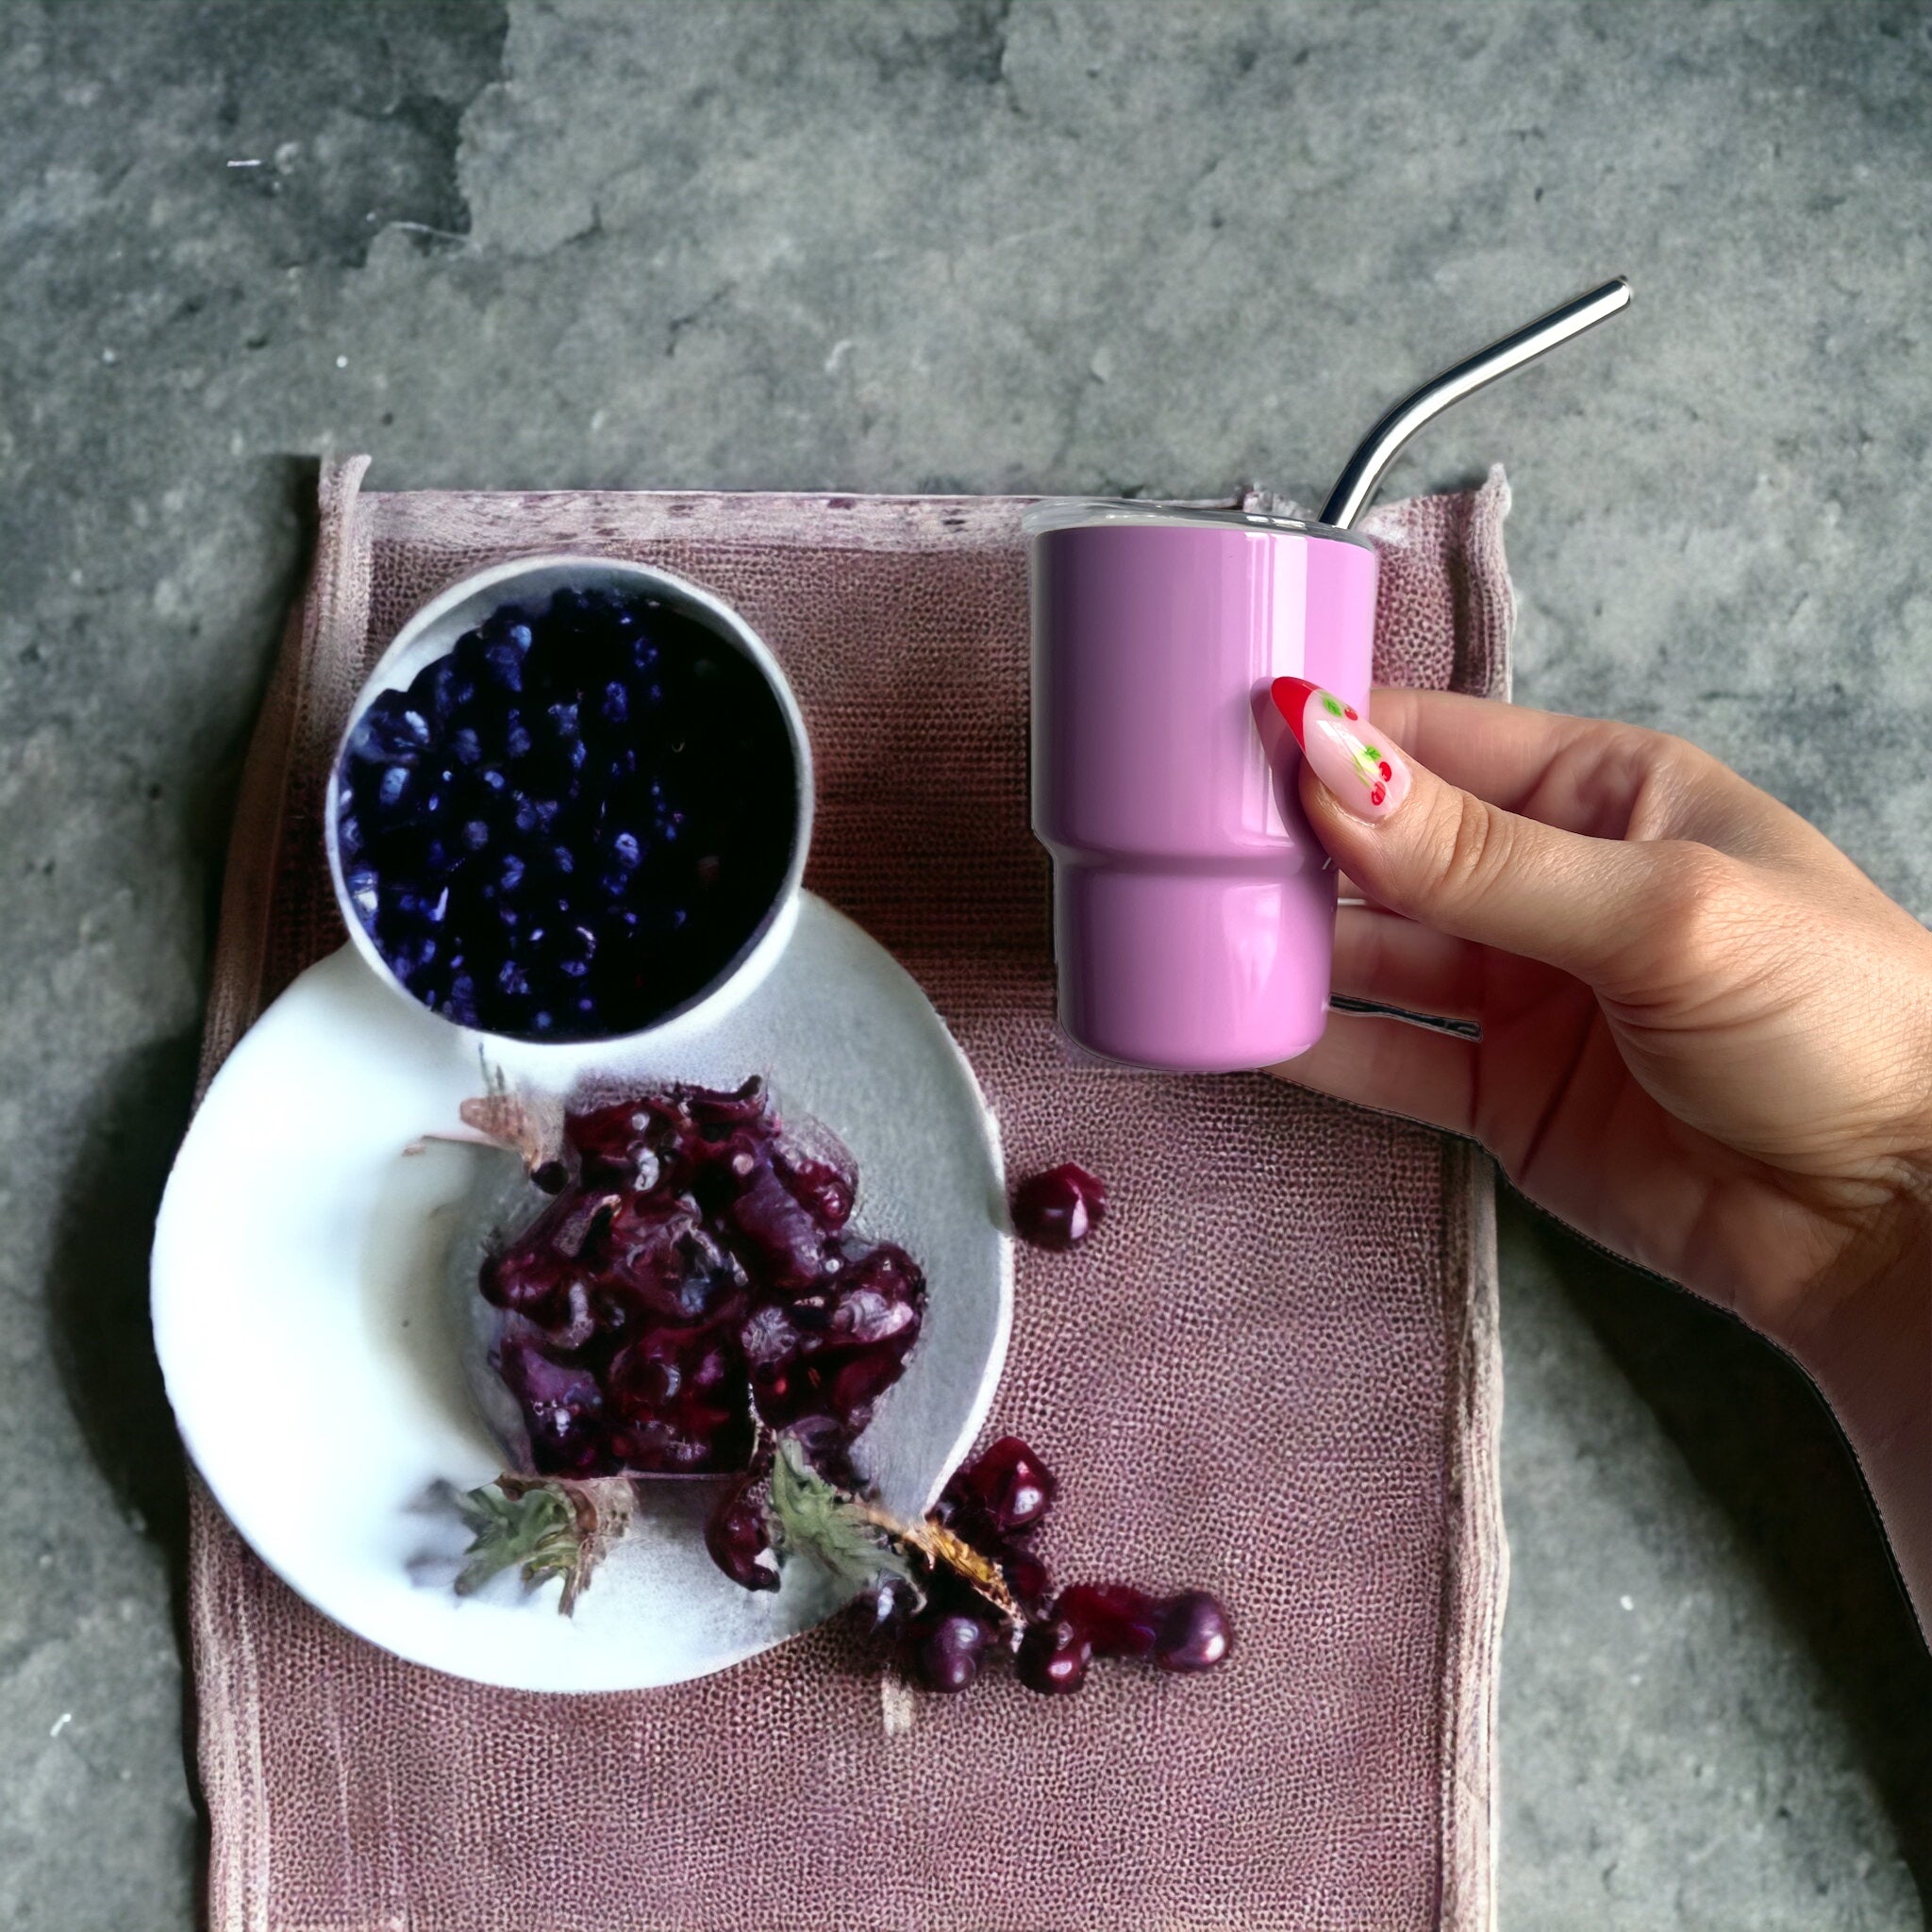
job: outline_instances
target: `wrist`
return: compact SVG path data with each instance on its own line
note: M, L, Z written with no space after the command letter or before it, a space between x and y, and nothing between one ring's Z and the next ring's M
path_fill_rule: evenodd
M1932 1169L1921 1168L1907 1176L1886 1210L1874 1217L1859 1256L1833 1283L1828 1316L1793 1340L1794 1351L1834 1410L1860 1468L1924 1630L1932 1641Z

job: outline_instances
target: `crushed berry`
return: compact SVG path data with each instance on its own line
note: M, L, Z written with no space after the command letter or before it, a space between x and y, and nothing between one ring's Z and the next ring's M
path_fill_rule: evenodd
M1024 1240L1041 1248L1062 1251L1074 1247L1087 1239L1106 1217L1107 1191L1100 1178L1074 1163L1065 1163L1024 1180L1014 1192L1012 1207L1015 1227Z
M753 937L783 888L796 821L796 768L783 713L758 669L719 633L654 598L560 590L542 609L500 608L401 690L378 693L352 728L337 775L332 803L346 887L358 918L395 976L423 1004L462 1024L518 1038L575 1041L638 1031L689 1001L717 978Z
M1063 1591L1053 1608L1055 1616L1072 1624L1088 1639L1096 1656L1107 1657L1152 1657L1162 1627L1164 1606L1161 1600L1128 1586L1081 1583Z
M924 1277L904 1248L868 1241L848 1220L857 1178L843 1151L803 1147L787 1135L759 1080L730 1093L679 1086L567 1116L563 1179L527 1227L482 1268L481 1293L501 1313L492 1361L522 1409L534 1473L575 1477L632 1474L704 1474L747 1469L760 1424L792 1431L830 1480L851 1481L845 1452L871 1421L874 1403L899 1377L924 1321ZM720 1502L707 1541L720 1567L748 1588L773 1587L756 1479Z

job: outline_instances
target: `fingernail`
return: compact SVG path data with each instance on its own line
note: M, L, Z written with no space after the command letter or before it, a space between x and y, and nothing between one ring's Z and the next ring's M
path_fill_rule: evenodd
M1350 814L1374 822L1391 814L1409 792L1412 773L1397 752L1378 741L1369 722L1353 707L1327 691L1303 678L1280 677L1272 682L1271 694L1315 774Z

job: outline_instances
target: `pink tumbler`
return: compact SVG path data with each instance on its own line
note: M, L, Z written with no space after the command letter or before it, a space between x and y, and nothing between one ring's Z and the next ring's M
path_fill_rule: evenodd
M1305 1052L1324 1027L1335 919L1335 874L1298 808L1298 752L1268 698L1275 676L1303 677L1365 710L1371 669L1378 558L1352 527L1407 440L1446 408L1625 308L1630 290L1620 277L1562 306L1448 369L1387 410L1350 458L1315 523L1124 502L1047 502L1028 515L1033 589L1033 828L1052 857L1060 1023L1077 1043L1126 1064L1201 1073L1257 1068Z
M1273 678L1299 675L1365 707L1371 672L1378 558L1367 540L1339 528L1256 515L1118 503L1052 503L1029 514L1033 637L1033 830L1054 858L1054 927L1061 1024L1076 1042L1101 1056L1140 1066L1204 1073L1253 1069L1297 1055L1320 1038L1325 1020L1335 917L1335 874L1296 800L1297 749L1268 698Z

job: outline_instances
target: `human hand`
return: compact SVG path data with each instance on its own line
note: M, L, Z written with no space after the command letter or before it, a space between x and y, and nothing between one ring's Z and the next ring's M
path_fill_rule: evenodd
M1316 1047L1274 1072L1315 1090L1424 1121L1482 1141L1523 1192L1613 1250L1729 1306L1810 1368L1861 1445L1923 1456L1919 1488L1932 1494L1932 937L1812 827L1705 753L1664 734L1441 693L1378 689L1371 726L1305 682L1283 679L1275 696L1306 751L1300 796L1316 834L1367 902L1340 910L1333 983L1337 994L1481 1027L1475 1041L1387 1018L1335 1011ZM1925 1506L1924 1578L1932 1586L1932 1505Z

